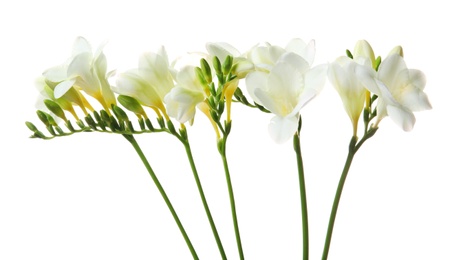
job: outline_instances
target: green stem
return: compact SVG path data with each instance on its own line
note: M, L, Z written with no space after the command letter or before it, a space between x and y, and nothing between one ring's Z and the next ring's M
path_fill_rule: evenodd
M293 143L295 152L296 152L298 172L299 178L300 193L301 205L302 222L303 244L303 260L308 260L309 256L309 246L308 223L308 214L307 207L306 190L304 174L303 163L300 144L300 140L299 133L296 133L293 138Z
M227 259L224 249L222 244L210 210L201 184L192 154L191 150L190 145L187 139L183 141L183 142L190 164L196 183L198 189L200 194L201 199L213 233L215 239L220 252L221 256L223 260Z
M185 241L192 255L193 259L197 260L199 259L195 250L183 226L166 193L161 184L150 165L148 161L134 137L133 135L123 134L123 135L132 145L136 151L150 175L152 179L157 187L169 209L176 223L182 234Z
M227 134L224 134L224 138L219 141L218 146L221 156L225 172L228 189L229 196L232 214L234 229L236 239L239 253L240 260L244 260L244 255L240 237L240 234L238 224L236 209L234 196L229 169L226 154L226 148Z

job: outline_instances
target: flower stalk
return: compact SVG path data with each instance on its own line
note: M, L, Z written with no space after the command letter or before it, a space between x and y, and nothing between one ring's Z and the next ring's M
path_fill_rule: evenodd
M227 257L220 238L210 210L204 193L195 163L185 128L180 130L182 138L180 139L183 144L185 148L190 165L202 202L204 208L211 228L217 245L222 259L225 260L227 259Z
M136 151L150 175L156 186L161 194L161 195L168 207L187 245L194 260L198 260L199 258L186 232L173 206L161 184L159 180L150 165L142 150L139 145L135 139L133 135L123 134L123 135L130 143Z
M294 149L296 153L298 172L299 177L300 197L301 204L302 226L303 248L303 260L309 260L309 246L308 223L308 217L306 189L305 183L303 162L300 143L301 116L300 118L298 130L293 137L293 143Z

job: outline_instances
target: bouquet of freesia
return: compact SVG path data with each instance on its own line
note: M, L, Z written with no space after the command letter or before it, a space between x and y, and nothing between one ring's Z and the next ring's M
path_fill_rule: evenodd
M152 133L168 134L174 136L184 147L208 221L222 259L228 259L205 194L194 159L187 131L193 124L197 109L207 117L215 133L216 143L226 180L236 242L240 259L244 259L244 248L241 241L235 200L228 160L226 155L228 138L232 129L232 106L238 104L273 115L268 125L269 136L277 143L285 143L292 138L296 158L299 178L303 259L309 259L308 210L300 137L302 122L300 110L319 94L328 79L340 96L352 126L352 136L349 144L347 157L334 199L325 240L322 259L327 259L342 190L353 159L361 146L377 132L381 120L388 116L405 131L411 131L415 123L414 111L429 110L431 106L424 91L425 77L421 71L407 68L401 46L396 47L383 59L375 54L369 43L363 40L358 41L352 52L347 49L346 54L329 63L314 65L315 41L305 42L300 39L292 39L285 48L265 43L256 45L246 52L242 53L227 43L206 43L207 53L194 52L170 61L165 48L161 47L156 53L147 52L140 56L138 67L124 72L107 71L107 62L102 46L94 51L86 39L79 37L75 41L71 56L62 64L45 70L37 82L40 92L40 107L36 113L48 132L44 133L31 122L25 123L33 133L32 137L46 140L83 132L97 132L118 134L124 137L133 147L146 168L165 202L181 233L193 259L200 259L171 201L136 139L136 135Z

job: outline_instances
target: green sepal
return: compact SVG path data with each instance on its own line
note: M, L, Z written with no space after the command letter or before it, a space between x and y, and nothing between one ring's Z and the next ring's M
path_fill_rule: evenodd
M223 156L225 156L225 142L223 138L220 138L217 142L217 146L219 153Z
M138 121L139 125L141 130L144 131L146 126L145 123L144 119L143 118L139 118Z
M106 125L104 121L99 114L98 114L95 110L93 114L96 120L96 121L101 129L104 130L107 128L105 127Z
M148 117L145 121L146 125L150 131L154 131L155 129L152 124L149 118Z
M227 122L227 121L224 122L225 130L225 134L228 135L229 135L232 127L232 121Z
M88 114L85 118L85 120L89 127L90 127L95 130L97 130L96 124L94 120L91 115L92 114Z
M157 118L157 121L160 127L161 128L163 128L161 129L165 128L165 121L163 117L159 118Z
M169 130L171 134L176 134L176 130L174 125L170 119L167 123L168 130Z
M68 120L65 125L66 125L66 127L70 130L68 131L75 132L75 130L72 124L70 123L72 122Z
M101 118L104 123L104 125L110 127L111 125L111 120L109 115L105 110L101 110L100 113Z

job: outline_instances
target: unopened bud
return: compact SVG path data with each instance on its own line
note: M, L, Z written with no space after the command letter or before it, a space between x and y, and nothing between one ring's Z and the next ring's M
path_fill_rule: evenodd
M217 75L223 74L222 69L221 63L218 57L216 56L214 56L213 59L213 65Z
M225 60L222 67L223 73L224 75L228 75L231 70L233 63L233 57L228 55Z
M47 108L54 114L65 121L67 121L67 119L63 110L57 103L51 100L47 99L48 100L44 100L44 103Z
M203 73L205 79L208 84L212 82L212 78L211 69L208 63L205 59L202 58L200 61L201 65L201 69Z
M142 115L142 116L146 117L146 114L143 108L139 102L139 101L134 98L127 96L123 95L119 95L117 98L117 99L123 107L134 113L138 115Z

